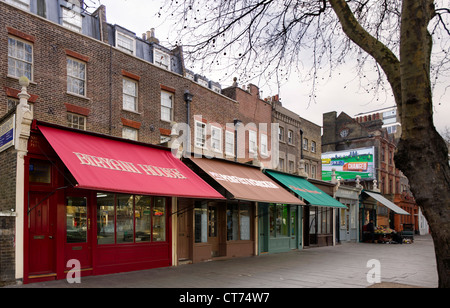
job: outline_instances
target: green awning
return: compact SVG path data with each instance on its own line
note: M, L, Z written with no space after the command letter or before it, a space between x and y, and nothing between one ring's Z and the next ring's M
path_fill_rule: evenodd
M264 172L284 186L307 201L311 206L317 206L339 208L343 208L347 209L347 207L318 188L303 178L296 176L271 170L265 170Z

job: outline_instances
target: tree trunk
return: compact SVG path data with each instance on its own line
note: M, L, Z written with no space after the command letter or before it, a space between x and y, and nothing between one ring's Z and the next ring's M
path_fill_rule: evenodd
M342 25L343 30L349 38L374 58L382 67L387 76L392 88L401 119L402 127L402 135L395 157L396 167L402 171L408 178L411 189L429 224L432 232L435 248L439 281L439 287L450 287L450 169L448 159L448 149L443 139L436 130L433 123L432 98L430 75L430 62L432 46L432 39L427 28L435 13L433 0L403 0L401 34L401 52L399 62L389 49L374 38L361 27L354 16L345 0L329 0Z
M432 94L430 78L430 61L432 45L432 39L426 28L434 14L433 0L403 0L401 39L401 57L402 111L402 135L395 158L396 165L408 178L417 203L422 209L431 229L435 247L439 281L439 287L450 287L450 170L448 160L448 149L443 139L436 130L433 123Z

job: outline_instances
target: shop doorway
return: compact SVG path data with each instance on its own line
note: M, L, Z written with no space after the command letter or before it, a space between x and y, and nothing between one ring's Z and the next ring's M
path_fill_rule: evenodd
M55 239L56 225L56 209L51 206L54 197L45 192L30 192L29 197L29 211L28 215L29 233L29 272L29 278L46 277L56 277L56 267L55 263L56 255Z
M92 270L92 248L93 244L92 233L92 198L90 194L72 194L65 197L65 245L64 249L65 253L65 267L69 260L76 260L80 262L81 270L84 271ZM66 268L66 270L70 270L73 268Z
M297 237L298 231L297 220L298 222L297 215L297 207L295 206L291 206L290 209L290 226L289 224L290 230L290 235L289 233L290 239L290 249L294 250L299 248L298 247L298 241Z
M265 205L260 204L258 210L258 220L259 226L258 224L259 236L259 253L261 254L270 252L269 251L269 219L268 204L263 204Z
M192 208L187 205L183 206L180 204L179 210L177 214L178 228L177 251L179 261L184 262L191 259L191 250L190 252L191 244L191 238L192 228L191 224L192 218Z
M208 207L208 242L211 246L211 255L212 257L216 257L220 256L220 248L219 225L219 210L217 205L209 204Z

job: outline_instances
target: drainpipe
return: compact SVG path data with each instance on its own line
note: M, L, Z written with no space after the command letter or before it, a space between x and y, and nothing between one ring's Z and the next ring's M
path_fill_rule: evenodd
M186 122L188 129L186 133L187 133L187 146L186 144L187 151L184 153L191 153L191 135L190 130L191 132L190 121L190 117L191 103L193 99L194 95L189 92L189 90L186 90L184 94L184 98L186 105L186 112L187 116L186 117Z

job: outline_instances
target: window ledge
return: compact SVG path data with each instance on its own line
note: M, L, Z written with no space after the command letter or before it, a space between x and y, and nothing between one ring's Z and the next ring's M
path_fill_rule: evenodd
M91 101L91 99L85 96L84 96L77 94L69 92L66 91L66 94L72 96L83 99L89 101Z

